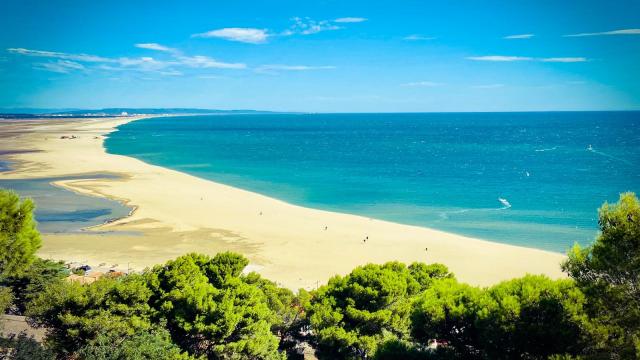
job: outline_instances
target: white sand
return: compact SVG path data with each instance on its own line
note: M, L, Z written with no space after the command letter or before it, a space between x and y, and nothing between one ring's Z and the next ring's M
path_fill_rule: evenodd
M185 252L196 251L212 254L227 249L244 253L261 274L290 288L311 288L335 274L345 274L356 266L370 262L379 263L395 260L409 263L415 261L444 263L463 281L478 285L488 285L528 273L545 274L553 278L564 277L559 266L564 256L557 253L490 242L421 227L403 225L359 216L323 211L292 205L275 199L145 163L130 157L107 154L103 146L103 137L119 125L138 118L86 119L27 122L11 127L17 135L2 139L1 149L33 149L42 151L10 155L18 165L16 171L0 174L0 178L33 178L89 173L108 172L122 175L121 179L88 179L57 182L61 186L77 192L119 200L137 209L130 217L93 229L139 231L142 235L45 235L42 253L52 257L82 259L96 262L127 263L138 269L163 262ZM59 139L63 135L76 135L78 139Z

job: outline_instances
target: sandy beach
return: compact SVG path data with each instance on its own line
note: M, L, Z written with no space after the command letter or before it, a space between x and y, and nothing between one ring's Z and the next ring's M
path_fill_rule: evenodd
M0 130L4 135L0 150L31 151L5 155L12 163L13 169L0 174L0 179L23 179L87 174L77 179L58 182L54 184L78 193L117 200L135 209L130 216L86 231L81 234L43 234L42 256L58 259L81 259L90 264L108 263L140 270L188 252L215 253L226 250L240 252L250 259L252 269L289 288L312 288L327 281L333 275L347 273L356 266L370 262L379 263L396 260L408 263L415 261L443 263L449 267L461 281L483 286L529 273L545 274L553 278L564 277L559 266L564 256L557 253L490 242L421 227L403 225L359 216L324 211L296 206L282 201L146 163L130 157L107 154L103 146L103 139L119 125L136 120L141 117L120 117L91 119L66 119L6 122L0 123ZM118 175L116 179L94 179L96 172ZM61 139L73 135L75 139Z

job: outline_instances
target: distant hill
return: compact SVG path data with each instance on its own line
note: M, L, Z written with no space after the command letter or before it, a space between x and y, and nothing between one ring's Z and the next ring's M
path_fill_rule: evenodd
M49 114L59 112L78 111L82 109L76 108L38 108L22 107L18 108L17 106L13 108L0 108L0 114Z
M53 115L63 114L78 115L98 114L111 115L121 115L126 112L128 115L137 114L206 114L229 113L269 113L269 111L245 110L229 110L209 109L187 108L103 108L105 109L89 110L81 110L63 111L51 113Z
M169 114L173 115L180 114L247 114L273 113L269 111L247 110L230 110L208 109L186 108L115 108L93 109L49 109L27 108L12 108L8 109L0 109L0 114L14 114L23 117L28 114L34 115L45 116L112 116L146 114Z

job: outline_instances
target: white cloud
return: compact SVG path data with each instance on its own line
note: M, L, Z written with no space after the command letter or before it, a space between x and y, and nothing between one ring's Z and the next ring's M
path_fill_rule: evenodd
M402 39L409 41L418 41L431 40L436 39L435 37L420 35L416 34L412 34L405 37Z
M420 81L418 82L413 82L402 84L401 85L401 86L408 87L434 87L442 85L443 84L435 82L427 81Z
M210 68L233 69L242 69L246 68L246 65L242 63L227 63L218 61L212 58L205 56L198 55L194 56L181 56L177 57L180 64L190 67L195 68Z
M85 54L70 54L58 52L47 51L33 50L22 48L8 48L7 51L11 53L29 56L42 57L56 58L69 60L89 62L106 62L110 61L110 59L98 56Z
M68 73L74 70L83 70L86 68L82 64L75 62L67 60L58 60L57 62L41 63L35 64L34 67L35 69L53 72L60 73Z
M294 23L287 29L278 33L271 32L267 29L249 28L243 28L235 27L218 29L192 35L192 37L205 38L220 38L233 41L257 44L265 43L269 37L276 36L309 35L321 32L342 29L338 24L356 23L367 21L367 18L357 17L346 17L338 18L332 21L328 20L314 20L308 17L294 17L290 20ZM156 44L140 44L138 45L159 46L163 46Z
M366 18L358 17L341 17L343 18L338 18L334 20L334 22L339 23L358 23L363 22L368 20Z
M144 49L153 50L157 51L170 52L174 51L174 49L155 43L139 43L134 45L135 47Z
M341 29L341 27L336 25L329 21L325 20L318 21L311 19L307 17L303 18L295 17L291 19L294 23L289 29L282 32L281 35L288 36L296 34L307 35L318 33L324 31L328 31Z
M245 63L230 63L217 60L210 57L201 55L189 56L183 55L175 49L170 49L169 56L162 60L156 59L152 57L124 57L110 58L84 54L68 54L59 52L32 50L20 48L12 48L7 51L16 54L29 56L44 57L58 59L58 62L53 62L35 65L38 69L62 73L66 73L72 70L84 70L86 66L80 63L86 63L95 64L90 68L106 71L130 71L156 73L161 75L172 76L179 76L185 68L198 69L218 68L219 69L246 69Z
M266 41L269 35L265 29L249 28L224 28L197 34L193 34L192 37L211 38L220 38L233 41L256 44L267 42Z
M130 58L126 57L116 58L115 61L122 66L127 67L137 67L148 70L157 70L165 68L172 64L169 62L157 60L151 57Z
M582 62L586 62L587 60L586 58L582 57L555 57L553 58L544 58L540 60L543 62L554 62L567 63Z
M504 84L485 84L483 85L476 85L472 86L472 88L481 89L490 89L501 88L505 86Z
M489 56L481 56L467 57L467 59L477 61L487 61L502 62L525 61L529 61L534 60L533 58L529 57L513 56L491 55Z
M616 30L603 32L585 33L572 34L564 35L564 37L576 37L595 36L618 35L640 35L640 29L619 29L621 30Z
M518 35L513 35L505 36L504 39L529 39L534 37L536 35L532 34L516 34Z

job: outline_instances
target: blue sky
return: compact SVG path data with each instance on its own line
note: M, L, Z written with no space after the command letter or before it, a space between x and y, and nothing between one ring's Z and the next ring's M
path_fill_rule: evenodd
M135 1L5 0L0 3L0 108L18 107L77 108L124 107L186 107L326 112L612 110L640 109L640 1L524 1L370 1Z

